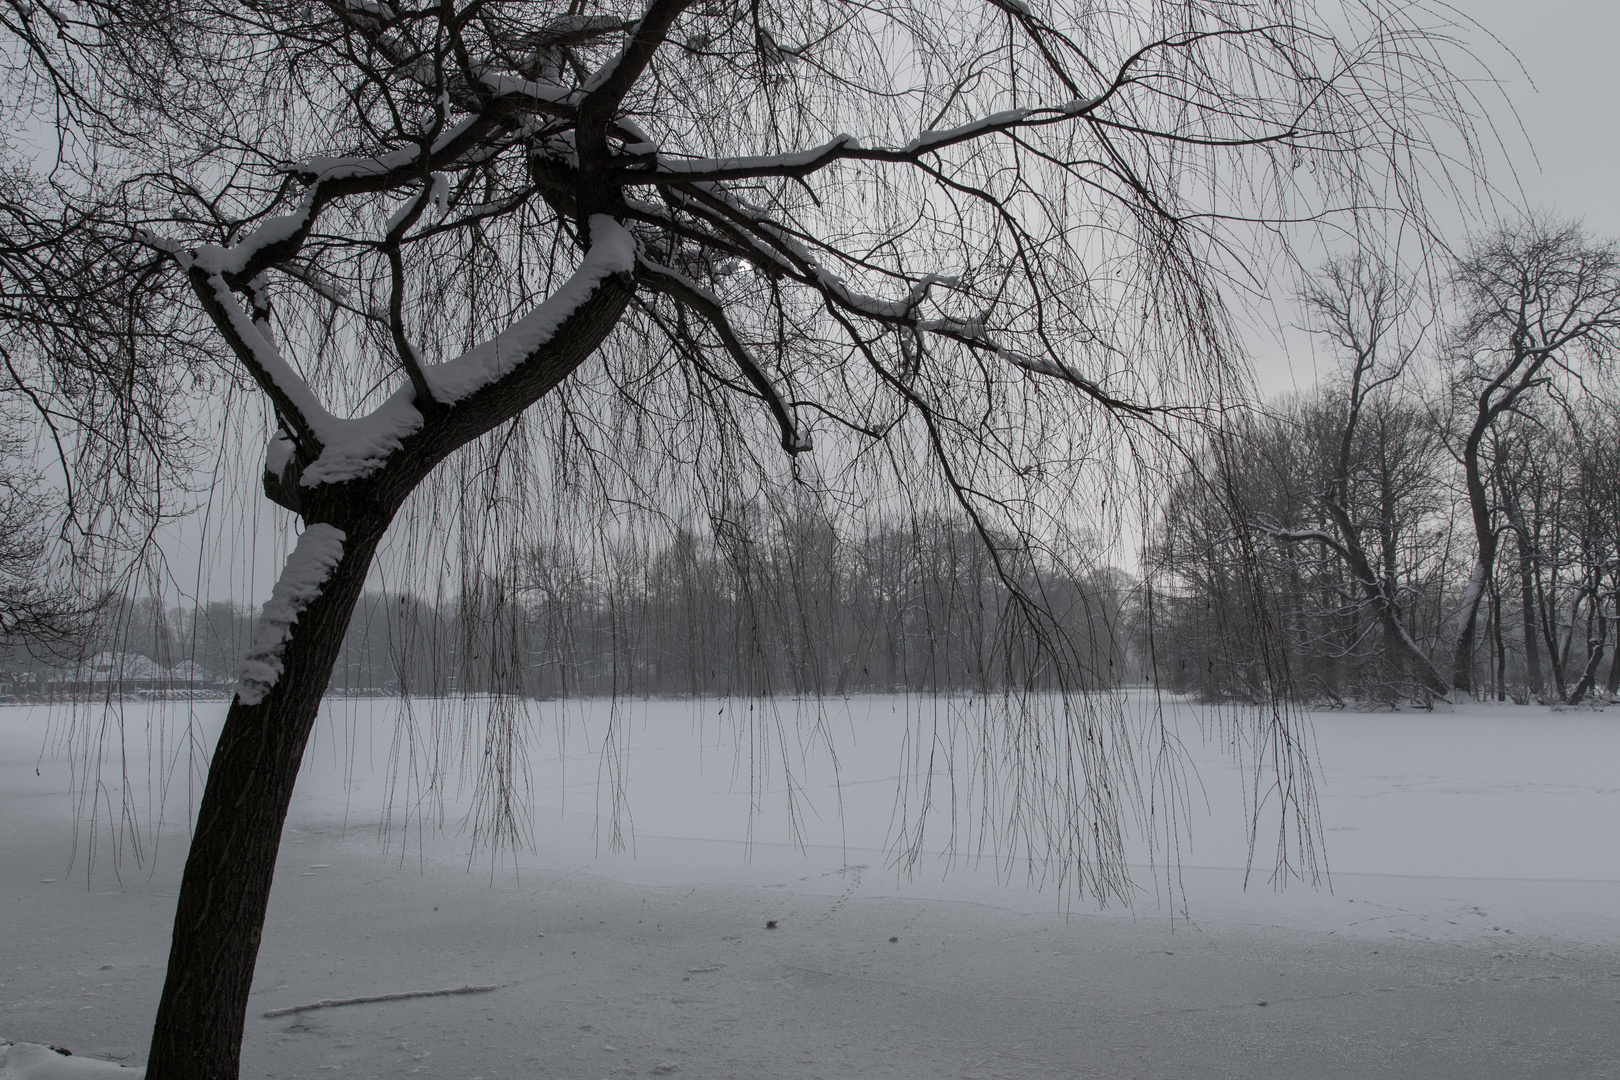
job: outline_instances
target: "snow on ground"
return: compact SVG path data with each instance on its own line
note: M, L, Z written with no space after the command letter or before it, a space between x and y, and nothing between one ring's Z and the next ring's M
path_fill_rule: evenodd
M114 1062L74 1056L54 1047L25 1043L0 1043L0 1078L7 1080L93 1080L110 1077L130 1077L139 1075L140 1070L131 1069Z
M515 860L473 854L458 825L476 795L471 787L444 800L444 835L423 834L404 808L418 791L386 780L396 728L387 702L329 702L291 813L248 1017L244 1077L406 1076L599 1078L672 1074L722 1078L947 1077L1615 1077L1620 1065L1620 714L1477 705L1431 714L1319 714L1313 719L1331 890L1267 885L1266 845L1246 891L1240 772L1197 742L1193 710L1177 712L1201 780L1177 897L1167 900L1144 865L1136 910L1097 910L967 861L925 857L909 879L885 855L902 757L936 721L927 702L871 697L828 707L838 782L817 742L796 770L799 845L790 827L778 736L798 747L803 729L791 709L776 723L719 702L628 703L610 734L604 703L544 705L526 745L535 849ZM184 842L185 770L167 785L167 827L112 844L105 806L75 834L67 792L70 763L42 708L0 710L0 1037L74 1050L43 1065L61 1070L94 1058L140 1064L160 984ZM167 760L185 760L185 706L127 705L122 721L133 739L161 733ZM131 753L127 788L104 766L105 793L148 814L160 804L145 757ZM418 703L414 760L429 761L459 738ZM324 1000L487 985L499 990L284 1011ZM619 818L630 852L609 852L614 774L629 779ZM67 1074L25 1071L16 1046L0 1062L4 1080L66 1080ZM923 844L936 853L946 840L943 814ZM198 707L204 740L223 706ZM390 802L396 807L386 845L376 828Z

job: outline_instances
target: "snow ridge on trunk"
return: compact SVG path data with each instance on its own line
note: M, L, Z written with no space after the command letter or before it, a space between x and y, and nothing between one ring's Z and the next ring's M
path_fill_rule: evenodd
M245 705L258 705L283 673L282 655L293 625L301 614L321 593L322 588L342 558L346 533L330 525L314 524L306 528L289 556L282 573L262 611L255 630L253 643L239 666L236 683L236 696Z

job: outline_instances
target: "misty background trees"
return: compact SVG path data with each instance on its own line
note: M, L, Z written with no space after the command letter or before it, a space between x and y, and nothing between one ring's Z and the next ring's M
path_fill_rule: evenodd
M1189 473L1173 486L1155 520L1150 567L1164 579L1155 601L1168 613L1152 666L1166 686L1215 697L1252 695L1246 675L1258 662L1242 600L1255 592L1283 636L1292 683L1306 701L1421 702L1453 692L1499 700L1578 703L1595 693L1613 698L1620 681L1614 644L1620 589L1620 385L1614 369L1620 278L1615 243L1587 236L1577 224L1532 217L1479 237L1455 260L1444 305L1426 317L1412 287L1363 259L1330 263L1304 292L1304 306L1338 366L1312 391L1281 398L1209 439L1218 482L1208 487ZM1223 495L1249 524L1234 529ZM1258 556L1258 570L1245 569L1248 550Z
M333 693L439 695L494 690L491 662L500 662L501 689L540 698L622 694L819 695L905 690L968 692L1018 686L1055 688L1064 678L1103 689L1143 675L1132 671L1132 584L1123 572L1105 566L1077 574L1051 566L1017 575L1024 587L1042 589L1057 622L1075 644L1070 671L1057 671L1016 615L980 538L963 523L932 517L844 536L825 518L797 517L784 521L746 512L718 533L679 529L662 542L639 536L589 551L563 541L533 546L524 556L517 587L505 596L492 586L474 598L368 591L358 605L331 680ZM154 661L119 687L102 677L102 693L223 693L251 634L252 611L231 602L165 608L148 598L123 604L79 650L89 658L129 652ZM19 656L12 664L14 691L48 697L91 692L92 676L58 660L29 663Z

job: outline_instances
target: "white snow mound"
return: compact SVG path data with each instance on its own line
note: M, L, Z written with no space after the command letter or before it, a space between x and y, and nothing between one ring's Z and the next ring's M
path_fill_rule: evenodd
M145 1069L132 1069L114 1062L62 1054L47 1046L29 1043L0 1042L0 1080L79 1080L117 1076L126 1080L137 1080L145 1075Z

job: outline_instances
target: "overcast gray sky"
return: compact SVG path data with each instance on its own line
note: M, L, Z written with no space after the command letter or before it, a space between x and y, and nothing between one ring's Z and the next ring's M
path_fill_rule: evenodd
M1518 56L1526 71L1500 70L1536 155L1515 162L1527 202L1568 217L1582 217L1594 234L1620 237L1620 208L1616 196L1620 178L1620 29L1620 4L1612 0L1457 0L1456 9L1478 20ZM1504 129L1512 118L1502 118Z
M1580 218L1596 237L1620 237L1620 0L1451 0L1455 12L1478 21L1482 28L1464 36L1501 82L1500 90L1481 85L1477 91L1500 144L1489 147L1486 177L1502 198L1496 209L1506 215L1516 206L1547 211L1560 218ZM1313 356L1308 336L1289 331L1286 346L1259 327L1249 338L1261 392L1269 396L1310 387L1330 358ZM1438 205L1429 207L1448 232L1463 229L1462 216Z

